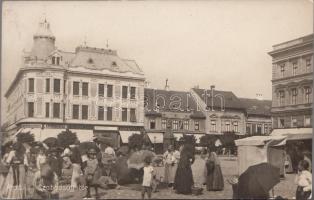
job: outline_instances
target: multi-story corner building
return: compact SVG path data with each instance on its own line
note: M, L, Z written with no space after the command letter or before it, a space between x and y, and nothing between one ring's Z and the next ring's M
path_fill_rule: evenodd
M246 120L245 112L245 108L240 101L233 92L227 91L219 91L214 89L213 85L210 90L194 88L191 89L191 94L197 103L200 109L206 116L205 131L207 134L220 135L224 133L234 133L238 135L245 135L245 118Z
M146 131L152 142L153 143L163 143L163 136L166 131L167 127L170 127L172 132L177 140L181 138L183 134L193 134L196 139L197 144L201 136L205 135L205 116L202 112L197 109L197 105L193 98L189 92L179 91L162 90L158 89L153 89L145 88L145 98L144 102L145 106L145 118L144 123Z
M250 136L253 135L269 135L272 129L271 112L271 107L272 101L270 100L250 99L248 98L239 98L242 103L242 104L246 109L246 134Z
M272 134L289 134L292 138L292 135L299 135L295 138L304 139L312 138L312 110L313 92L312 94L313 86L313 34L303 37L282 43L273 46L273 50L269 54L272 58L273 67L272 68L272 95L273 99L272 104L272 118L274 130Z
M55 136L63 130L68 129L76 133L80 141L91 140L93 136L104 136L112 139L115 146L119 144L121 136L122 142L127 142L128 136L134 132L143 131L144 123L144 74L134 60L120 58L115 50L80 46L76 48L74 52L66 52L55 47L56 39L50 29L49 23L45 20L39 24L39 29L33 37L34 42L31 51L25 54L23 64L5 95L7 102L7 134L12 136L18 132L29 131L34 134L36 140L42 140L51 136Z

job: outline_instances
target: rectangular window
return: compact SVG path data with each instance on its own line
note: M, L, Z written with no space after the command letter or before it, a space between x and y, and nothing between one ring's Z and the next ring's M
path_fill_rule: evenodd
M172 125L172 129L174 130L178 130L178 126L179 124L177 120L173 120Z
M231 131L230 126L230 121L226 121L225 124L225 130L226 132L230 132Z
M310 71L311 67L311 58L307 58L306 61L306 70L309 71Z
M98 87L98 96L100 97L104 97L104 84L99 84Z
M269 129L267 128L269 128L267 124L264 124L264 134L268 134L269 133Z
M136 122L137 121L136 118L136 109L135 108L131 108L130 111L130 121L132 122Z
M113 97L113 85L107 85L107 97Z
M82 119L87 120L88 118L88 105L82 105Z
M189 130L189 120L185 120L183 126L184 126L184 130Z
M79 105L73 105L72 114L72 118L75 119L79 119Z
M238 132L238 122L236 121L234 122L233 123L233 130L234 132Z
M53 118L60 118L60 103L53 103Z
M28 102L28 117L34 117L34 102Z
M63 94L67 93L66 92L66 80L64 80L63 90Z
M304 88L305 92L304 90L305 98L305 103L310 103L310 99L312 91L310 87L306 87Z
M298 65L297 67L297 62L293 62L292 64L292 68L293 76L297 75L297 71Z
M127 108L122 108L122 121L125 122L127 121Z
M102 106L98 106L98 120L104 120L104 107Z
M293 127L297 127L297 119L293 117L291 120L291 126Z
M156 123L154 119L152 119L151 118L150 123L149 125L150 129L155 129L156 127Z
M279 91L279 106L283 106L284 104L284 100L285 96L284 91Z
M50 78L47 78L46 81L46 88L45 90L48 94L50 91Z
M107 121L112 121L112 107L107 107Z
M46 115L45 113L46 118L49 118L50 116L50 103L46 103L45 105L45 109L46 113L45 111Z
M285 123L283 118L280 118L279 121L279 126L277 127L282 128L286 127L285 126L284 123Z
M52 65L55 65L56 61L54 55L52 58Z
M56 65L60 65L60 57L56 57Z
M28 80L29 86L28 84L29 88L28 86L28 92L34 92L34 78L29 78Z
M309 116L305 116L304 125L306 127L307 127L311 126L311 117Z
M184 123L180 120L178 121L179 125L178 125L180 130L183 130L184 129L183 124Z
M194 128L197 132L199 129L199 121L194 121Z
M130 98L132 99L136 99L136 87L131 87L130 90Z
M252 134L251 125L252 124L246 124L246 132L249 136L250 135Z
M54 79L54 93L60 93L60 79Z
M128 86L122 86L122 98L126 99L128 95Z
M291 95L292 99L291 97L291 103L292 105L296 105L297 101L297 90L298 89L294 88L291 90L292 96Z
M280 71L281 77L284 77L285 75L285 64L281 64L280 67Z
M79 88L80 82L73 82L73 95L79 95Z
M87 82L83 82L82 85L82 95L85 96L89 96L88 93L88 83Z
M262 134L262 126L263 125L259 124L257 126L257 134L260 135Z
M211 120L211 130L212 132L216 132L216 120Z
M166 119L162 119L161 124L162 122L161 126L162 124L162 128L164 131L167 127L167 120Z

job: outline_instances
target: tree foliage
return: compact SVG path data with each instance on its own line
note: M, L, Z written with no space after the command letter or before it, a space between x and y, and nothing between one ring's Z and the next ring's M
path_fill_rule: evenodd
M70 145L74 144L78 139L76 133L72 132L71 131L67 129L66 131L63 131L57 135L58 144L62 147L64 148L69 146Z
M128 145L130 149L138 149L138 150L142 148L143 144L144 145L148 146L152 144L151 143L147 135L148 134L144 134L142 133L140 134L135 134L131 135L128 139Z
M26 143L30 144L30 143L34 142L34 135L29 132L21 132L23 133L19 133L17 136L17 141L21 143Z

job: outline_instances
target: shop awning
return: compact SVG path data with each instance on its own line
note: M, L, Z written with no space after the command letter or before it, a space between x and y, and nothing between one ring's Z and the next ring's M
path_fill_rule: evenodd
M312 136L313 132L312 128L291 128L287 129L274 129L270 135L275 136L286 136L287 138L287 140L299 140L312 139Z
M93 136L93 130L79 129L70 129L70 131L76 133L77 137L80 142L88 142L93 141L94 137L93 138L94 134Z
M241 139L235 140L235 141L236 146L262 146L267 144L268 142L269 144L269 146L276 146L285 145L286 137L284 136L251 136L253 137L249 137Z
M163 133L147 133L151 142L154 144L155 143L163 143Z
M128 139L131 135L136 134L140 134L140 131L119 131L120 133L120 138L121 136L122 143L128 143Z
M197 142L199 145L200 141L200 138L206 134L186 134L189 135L194 135L196 140L196 144Z
M182 133L181 133L175 133L173 134L177 141L184 136L183 135Z

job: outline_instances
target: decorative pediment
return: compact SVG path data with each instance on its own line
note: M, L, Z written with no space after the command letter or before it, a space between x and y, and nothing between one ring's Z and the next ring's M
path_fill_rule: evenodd
M208 117L212 118L217 118L219 117L215 114L213 114Z

